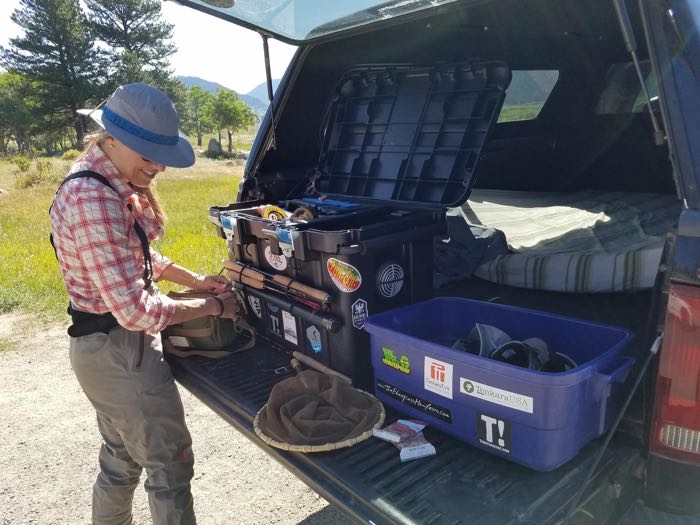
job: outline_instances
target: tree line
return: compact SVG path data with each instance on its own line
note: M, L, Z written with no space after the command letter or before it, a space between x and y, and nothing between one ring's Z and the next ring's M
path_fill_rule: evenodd
M188 89L173 74L169 58L177 51L172 39L173 26L162 20L160 0L83 0L85 11L79 0L20 0L20 5L10 17L22 30L23 34L10 40L8 47L0 47L0 64L6 71L0 73L0 154L6 154L12 141L22 154L42 150L50 153L69 147L81 147L89 122L76 111L81 108L94 107L105 99L121 84L143 81L162 89L175 103L181 118L181 127L187 134L196 134L201 147L203 134L218 132L220 143L222 131L228 132L228 150L232 151L232 136L237 130L249 127L257 120L252 109L229 90L219 90L215 95L196 87Z

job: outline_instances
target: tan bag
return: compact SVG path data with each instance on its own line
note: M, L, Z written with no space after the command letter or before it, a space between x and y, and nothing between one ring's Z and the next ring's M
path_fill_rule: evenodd
M247 321L247 312L245 300L239 290L232 291L236 297L236 305L234 319L229 319L212 316L206 316L181 323L168 326L162 333L163 347L166 352L181 357L188 357L194 355L216 358L226 357L234 353L251 348L255 345L255 334L254 330ZM188 290L183 292L169 292L168 296L175 299L210 298L216 294L197 292Z

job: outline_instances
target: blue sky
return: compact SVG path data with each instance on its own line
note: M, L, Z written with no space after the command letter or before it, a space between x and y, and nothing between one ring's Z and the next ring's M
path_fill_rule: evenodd
M178 48L177 53L170 59L177 75L197 76L219 83L240 93L247 93L259 84L265 81L265 73L261 38L257 33L179 5L165 0L163 4L163 18L174 25L174 41ZM19 5L19 0L0 0L0 46L6 46L10 38L19 34L21 30L10 19L11 14ZM273 78L280 78L293 54L295 47L270 39L271 67Z

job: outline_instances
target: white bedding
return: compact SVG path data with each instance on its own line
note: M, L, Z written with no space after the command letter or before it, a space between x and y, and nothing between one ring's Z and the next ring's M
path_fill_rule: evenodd
M673 227L679 215L681 204L674 195L591 191L560 193L522 192L491 190L473 190L468 201L462 207L450 210L449 214L461 214L469 224L480 224L503 231L513 253L499 256L477 268L475 275L486 280L517 287L572 292L603 292L644 289L653 286L667 231Z

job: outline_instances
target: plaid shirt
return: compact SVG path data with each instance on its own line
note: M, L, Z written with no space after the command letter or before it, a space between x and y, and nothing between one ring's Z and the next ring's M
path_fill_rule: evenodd
M161 237L163 232L147 199L132 189L101 149L96 145L84 159L71 167L70 173L86 170L92 170L106 177L116 192L93 178L80 178L66 182L57 193L51 211L51 228L61 271L66 289L73 307L78 310L96 313L112 312L121 326L129 330L156 334L168 325L175 312L175 302L161 293L155 285L144 291L144 275L143 250L134 227L134 219L138 220L150 242ZM154 280L158 280L166 267L173 262L151 249ZM126 207L131 203L133 212Z

